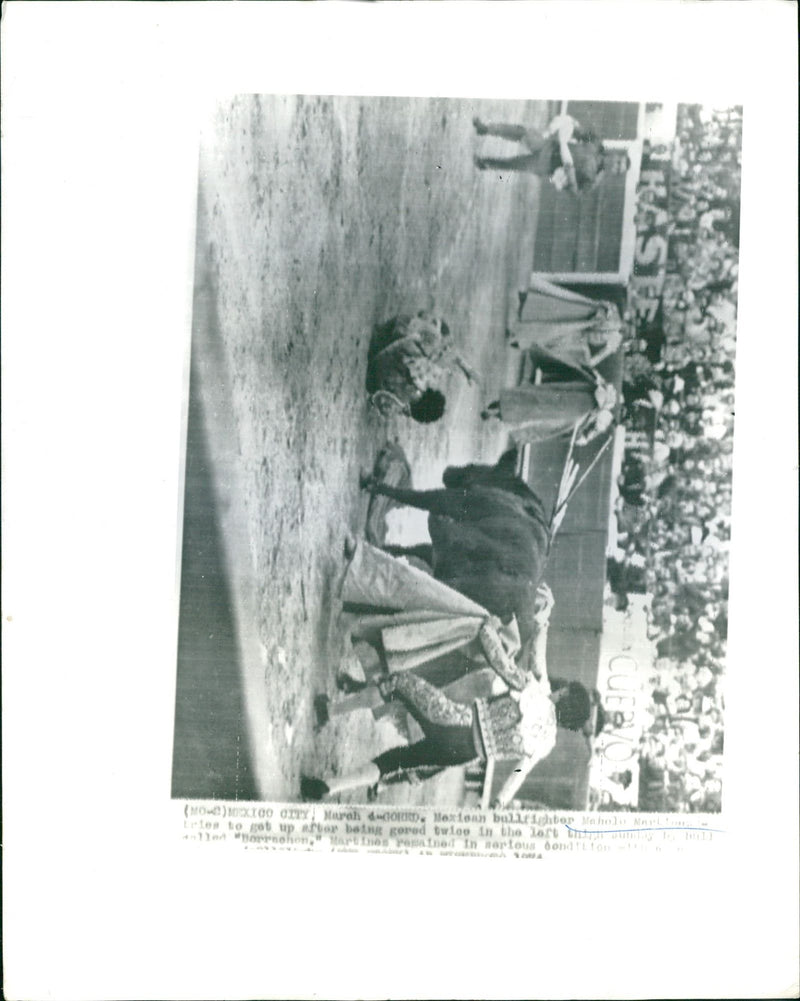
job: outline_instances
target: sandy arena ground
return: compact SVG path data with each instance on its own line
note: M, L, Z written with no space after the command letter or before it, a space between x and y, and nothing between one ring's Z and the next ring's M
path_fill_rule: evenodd
M479 173L472 164L473 153L511 148L475 135L471 117L542 125L548 116L546 102L243 97L222 105L203 136L200 173L192 390L204 419L205 443L232 606L238 664L214 665L216 684L241 684L256 795L273 800L297 799L300 774L344 770L400 740L393 725L361 711L314 732L313 695L323 691L334 697L336 672L352 660L348 639L338 623L337 586L344 568L344 533L362 534L367 506L357 480L387 439L398 439L411 460L415 487L437 486L446 464L496 459L507 443L504 436L483 426L479 411L514 374L515 358L503 345L507 300L530 273L540 181L530 176ZM485 385L473 388L457 373L450 378L446 416L437 425L421 426L401 417L386 421L369 406L364 388L368 343L374 324L400 312L432 307L447 319L467 359L482 375ZM462 774L452 771L424 785L388 789L384 799L396 802L458 802ZM205 683L185 656L181 666L184 697L199 700ZM391 522L396 540L419 541L425 523L412 516ZM202 624L186 618L181 628L202 633Z

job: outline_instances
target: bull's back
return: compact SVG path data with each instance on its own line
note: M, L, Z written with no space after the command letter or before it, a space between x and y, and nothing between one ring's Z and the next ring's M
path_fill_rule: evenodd
M525 509L544 523L548 520L543 505L538 495L516 474L517 449L510 449L502 455L495 465L471 464L459 467L453 466L446 468L443 475L443 482L446 488L471 490L485 488L492 488L514 496L524 502Z

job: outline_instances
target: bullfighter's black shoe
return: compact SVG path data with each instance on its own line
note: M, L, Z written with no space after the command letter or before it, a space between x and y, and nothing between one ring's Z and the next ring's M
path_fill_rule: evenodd
M321 801L330 791L328 785L323 781L316 778L306 776L302 776L300 786L301 796L304 801Z

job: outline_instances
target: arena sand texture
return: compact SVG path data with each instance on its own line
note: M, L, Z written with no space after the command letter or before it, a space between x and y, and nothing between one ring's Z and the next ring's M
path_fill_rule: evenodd
M337 590L344 568L344 534L362 535L367 504L358 479L387 439L399 441L410 460L415 487L436 487L447 464L496 460L508 440L481 422L480 409L514 378L515 354L504 346L507 302L531 270L539 181L531 176L481 173L472 164L476 151L510 150L505 143L475 136L471 117L543 125L547 102L245 96L220 105L201 142L191 393L193 408L187 462L186 526L202 495L196 476L204 478L220 555L216 569L204 560L213 547L185 530L173 794L296 800L300 774L346 770L401 739L393 724L360 711L314 732L313 698L320 691L336 696L335 674L353 661L349 640L339 624ZM364 387L369 337L375 324L396 314L430 307L445 317L468 361L482 374L483 386L470 386L458 372L449 377L446 416L436 425L422 426L402 417L386 420L369 406ZM381 796L386 802L457 803L462 784L461 770L453 769L421 786L394 786ZM393 521L394 541L420 541L422 518L413 516Z

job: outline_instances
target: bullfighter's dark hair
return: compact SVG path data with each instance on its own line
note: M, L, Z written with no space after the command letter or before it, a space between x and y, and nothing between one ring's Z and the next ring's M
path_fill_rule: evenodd
M560 679L553 679L550 684L553 691L566 687L567 691L555 705L556 715L558 725L568 729L577 731L581 730L590 717L592 706L592 700L586 688L578 682L565 682Z
M409 411L412 418L421 423L431 423L440 419L444 412L446 400L444 395L438 390L428 388L424 391L421 396L410 404Z

